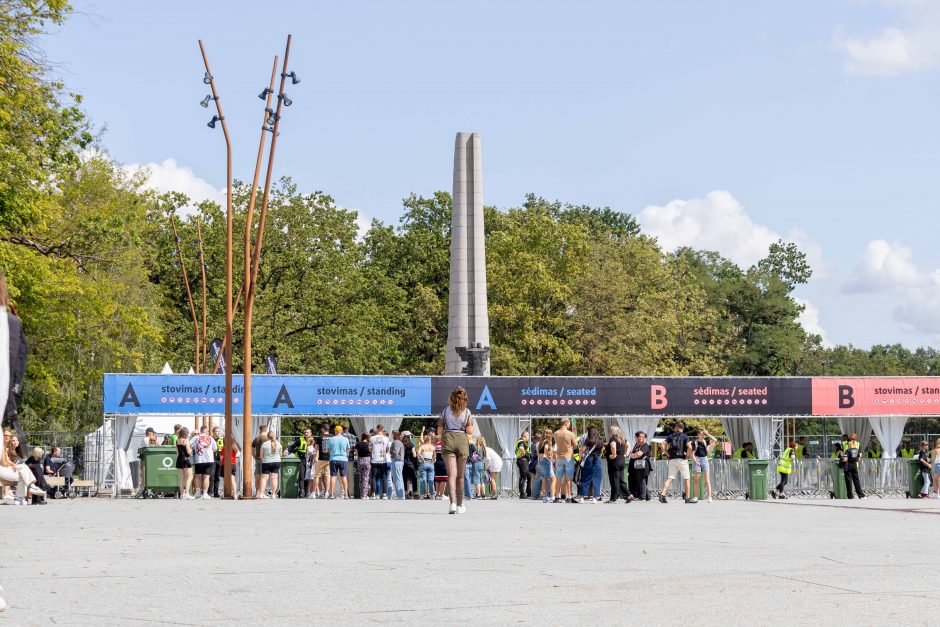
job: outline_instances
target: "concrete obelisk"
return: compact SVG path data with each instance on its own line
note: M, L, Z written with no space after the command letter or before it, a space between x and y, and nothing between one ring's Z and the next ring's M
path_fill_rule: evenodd
M445 375L461 375L468 362L458 354L457 348L484 348L488 357L489 335L484 230L481 143L479 133L457 133L454 158L450 269L449 317ZM490 365L487 357L482 375L490 375Z

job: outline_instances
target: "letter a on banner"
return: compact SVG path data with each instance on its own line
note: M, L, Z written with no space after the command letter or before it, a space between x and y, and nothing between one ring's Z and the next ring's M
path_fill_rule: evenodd
M275 401L272 407L276 409L280 404L286 404L288 408L294 409L294 405L286 388L286 385L282 385Z
M488 388L488 385L485 385L480 397L475 407L476 410L479 410L485 405L489 406L490 409L495 411L497 407L494 399Z
M141 405L132 384L128 384L128 385L119 405L119 407L123 407L129 402L133 403L138 409Z
M667 391L667 387L660 385L650 385L651 397L651 403L650 405L651 409L664 409L668 406Z

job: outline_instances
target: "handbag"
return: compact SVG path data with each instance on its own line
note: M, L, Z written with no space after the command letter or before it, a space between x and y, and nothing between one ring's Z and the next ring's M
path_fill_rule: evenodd
M587 458L591 456L596 448L595 444L590 450L576 465L572 479L573 483L579 484L582 482L583 472L583 468Z

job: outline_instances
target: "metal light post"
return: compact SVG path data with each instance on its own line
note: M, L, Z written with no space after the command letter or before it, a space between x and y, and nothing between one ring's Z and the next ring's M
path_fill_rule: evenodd
M266 122L270 108L278 60L275 55L269 85L258 97L265 100L265 109L262 121L258 150L248 206L246 211L244 239L244 277L239 297L244 293L246 297L246 312L248 290L244 289L251 275L251 234L254 220L253 215L267 132ZM244 381L244 407L243 436L246 443L250 441L252 429L251 420L251 369L250 318L245 315L245 356L243 373ZM243 458L243 498L250 498L251 480L253 476L253 458L246 454Z
M226 284L225 295L226 329L223 349L226 363L225 380L225 453L223 462L224 472L224 497L233 498L230 479L233 468L230 461L234 443L232 424L233 393L232 382L232 372L233 366L231 358L233 330L232 285L233 226L232 189L233 180L231 140L214 81L202 40L198 41L206 72L202 81L211 87L211 96L202 102L208 107L208 99L214 100L217 113L208 124L210 128L215 128L216 121L221 123L226 145L226 187L227 191L226 206Z
M252 434L251 413L251 330L254 299L269 198L272 179L274 158L277 142L279 122L283 106L290 106L292 102L284 92L285 81L288 76L292 78L292 85L301 82L294 72L287 73L290 48L292 37L288 34L283 63L276 111L272 111L269 103L265 109L266 118L262 128L262 146L264 132L269 131L272 135L258 227L253 251L249 250L251 237L248 230L252 225L251 220L246 220L245 252L246 264L246 275L244 285L245 302L244 309L245 332L244 339L244 435L246 446ZM243 459L243 494L248 494L250 487L252 460L246 454ZM270 99L272 92L261 92ZM259 146L259 164L261 150ZM272 72L272 88L274 76Z

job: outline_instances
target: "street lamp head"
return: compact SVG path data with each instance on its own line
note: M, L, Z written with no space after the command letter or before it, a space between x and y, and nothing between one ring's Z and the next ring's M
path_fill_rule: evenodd
M293 70L289 73L283 73L280 75L284 78L289 77L291 78L291 82L294 86L300 82L300 79Z
M209 102L215 99L210 95L206 95L204 99L200 101L200 105L204 108L208 108L209 104Z
M268 117L266 119L266 124L273 126L277 118L276 113L269 107L264 110L268 113Z
M209 128L213 129L216 127L216 123L225 119L217 115L214 115L207 125Z
M264 100L268 95L269 94L273 92L273 90L269 88L264 88L262 92L258 95L259 99Z
M285 107L290 107L292 104L292 100L288 97L286 93L283 93L278 96L282 100Z
M204 75L203 81L206 85L211 84L213 80L213 77L207 70Z

